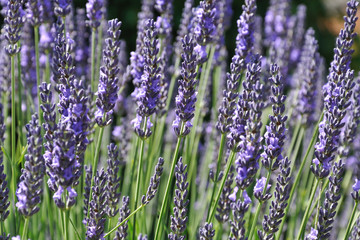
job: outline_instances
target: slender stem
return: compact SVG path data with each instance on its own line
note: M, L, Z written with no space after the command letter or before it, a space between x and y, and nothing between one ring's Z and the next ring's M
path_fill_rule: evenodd
M62 210L63 220L64 235L64 239L67 240L69 239L68 235L67 220L68 216L67 215L69 210Z
M99 133L96 147L95 151L95 155L93 161L93 165L91 182L90 189L88 205L87 218L85 219L89 219L90 208L90 204L92 197L92 189L94 184L94 180L96 172L99 159L100 151L102 140L103 135L105 127L101 127ZM86 228L87 226L89 221L87 221L87 223Z
M286 217L289 210L289 206L291 205L292 199L294 195L296 189L302 175L303 174L301 174L304 167L307 159L315 143L316 138L319 130L319 125L323 118L324 114L324 112L322 112L322 113L315 128L313 133L312 138L308 147L306 153L301 162L298 173L297 174L293 185L291 189L288 201L288 204L285 209L284 214L284 218L287 218ZM285 222L285 219L282 221L276 239L279 239L282 232L283 227ZM294 169L291 169L291 174L293 170Z
M301 127L301 121L298 121L295 127L291 141L290 147L288 148L287 155L288 156L290 157L294 146L296 141L297 139L298 141L298 134Z
M348 237L350 233L352 224L356 211L357 211L358 201L355 201L355 204L353 209L352 212L350 219L348 223L347 230L346 228L345 238L343 239L348 239Z
M95 78L95 60L96 42L96 29L94 28L92 29L91 38L91 85L92 91L94 91L96 87Z
M76 227L71 218L69 218L69 220L71 224L74 229L78 239L81 240L82 240L82 239L77 229L76 228Z
M156 228L155 234L155 238L153 239L160 239L161 235L161 231L160 230L163 218L166 211L167 203L171 186L172 178L173 177L176 164L177 155L178 155L181 143L182 138L180 137L178 137L176 146L172 161L171 167L167 183L164 197L162 203L159 217L158 222ZM184 124L185 123L182 123L180 132L183 132Z
M13 202L15 202L16 196L15 198L16 185L15 174L16 162L15 158L16 144L16 115L15 94L15 56L11 56L11 117L12 121L11 128L11 154L12 170L11 168L12 174L12 178L11 178L13 190ZM16 211L13 203L13 210L15 215L14 218L15 230L16 228Z
M306 225L306 223L308 219L311 207L317 189L321 180L320 181L316 178L315 180L315 184L312 190L312 191L308 204L301 223L299 232L297 238L299 240L301 239L301 237Z
M40 72L39 53L39 26L34 26L34 30L35 46L35 51L36 65L36 69L37 87L38 107L39 123L40 126L42 126L42 117L40 105L41 105L40 91L40 87L39 89L41 83L40 76Z
M18 115L19 137L22 146L23 144L24 146L23 141L22 126L23 126L22 122L22 117L23 115L21 111L22 101L22 92L21 73L21 58L20 54L17 54L17 59L18 77L18 106L17 111L18 109ZM17 42L19 50L21 47L20 41Z
M180 63L180 57L178 56L175 61L174 68L175 72L172 76L171 80L170 81L170 85L168 91L168 95L166 103L165 112L167 113L172 99L173 91L173 90L175 86L176 80L178 76L178 74L176 72L179 67Z
M27 234L28 230L29 219L27 218L25 218L24 226L23 228L22 235L21 239L24 240L28 239L27 238Z
M259 203L256 211L255 216L253 219L249 236L249 239L253 239L253 235L256 229L256 225L261 208L263 204L263 201L259 201ZM272 164L270 164L270 167L267 175L266 182L266 183L263 190L262 195L265 195L267 190L267 187L269 183L271 175L271 168Z
M224 176L222 177L222 181L217 195L215 199L214 207L212 209L210 216L207 220L207 222L211 222L214 216L216 211L216 207L218 203L223 189L229 173L235 157L236 153L233 151L232 151L229 157L229 160L228 160Z
M207 221L208 223L211 207L212 207L212 203L214 198L217 184L218 180L218 178L221 166L221 161L226 140L226 136L223 132L221 135L221 137L220 146L218 154L217 163L216 173L215 176L213 189L211 197L209 209L207 215Z
M104 239L105 238L115 231L121 226L123 225L134 215L144 207L146 206L146 204L142 204L127 217L120 223L112 229L107 233L104 235Z
M46 50L47 62L46 60L45 71L45 82L50 83L50 55L48 50Z
M143 155L144 151L145 139L141 139L140 148L140 150L138 162L137 177L136 181L135 200L135 204L134 209L138 208L137 207L138 198L140 189L140 184L143 166ZM133 226L133 239L135 239L136 231L136 215L134 215ZM148 117L145 117L144 120L144 125L143 130L145 133L147 125L147 121Z

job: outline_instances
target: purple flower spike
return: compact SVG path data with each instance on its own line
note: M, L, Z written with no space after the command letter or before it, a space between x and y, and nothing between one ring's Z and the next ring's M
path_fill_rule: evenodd
M20 179L20 182L16 191L16 195L18 199L16 206L19 212L26 217L30 217L39 211L40 209L39 205L41 201L41 197L43 190L43 179L45 171L45 167L44 160L42 153L42 145L41 128L38 124L38 118L37 114L34 114L29 124L26 125L28 150L25 156L25 162Z
M116 145L112 143L108 145L108 158L107 162L108 166L106 171L107 173L106 194L107 192L107 206L108 204L107 214L109 217L113 217L117 214L118 210L118 206L120 201L120 198L121 194L118 189L120 189L120 179L121 179L118 175L120 162L119 159L119 152Z
M181 75L182 77L179 81L178 95L176 97L176 103L177 109L175 110L176 114L176 119L173 123L174 130L177 136L186 136L190 131L192 126L191 122L194 116L196 97L197 93L195 89L197 84L196 74L197 76L196 67L196 57L194 53L194 44L191 37L185 36L182 42L183 51L182 56L183 60L182 65ZM180 128L183 123L183 129Z
M216 7L214 0L205 0L200 2L200 6L196 10L195 16L196 18L196 24L194 30L194 36L198 44L195 49L200 59L200 62L205 62L207 58L206 45L213 42L216 38L216 28L215 24L218 13Z
M103 240L106 238L103 238L105 226L106 218L107 200L106 191L102 191L105 189L107 178L107 176L103 168L99 171L96 171L94 178L94 184L92 194L92 199L89 205L89 221L87 226L86 237L87 240L99 240L99 239Z
M306 236L306 240L317 240L318 238L318 230L317 230L313 228L312 227L310 233Z
M235 53L242 59L244 59L241 69L245 71L246 65L250 59L249 55L252 53L254 44L254 37L255 25L254 27L256 10L257 8L255 0L246 0L244 5L242 7L243 11L237 23L238 30L238 34L236 38L236 46Z
M88 21L87 22L90 28L96 29L100 26L100 22L103 16L102 8L104 3L104 0L89 0L87 4L86 2L86 9Z
M136 133L139 137L144 138L148 138L152 133L150 129L153 124L147 124L147 128L145 130L141 128L141 124L146 117L150 123L150 121L148 117L155 113L160 91L159 87L161 75L160 76L161 69L159 66L159 59L157 56L160 50L157 37L158 33L156 29L154 21L150 18L146 23L145 31L144 48L144 71L141 77L141 88L136 92L137 96L136 96L138 108L137 109L137 117L132 122Z
M310 166L312 171L318 179L326 178L330 173L331 162L334 160L336 152L339 146L339 136L341 131L345 124L344 119L345 116L351 103L350 99L352 96L352 89L355 84L353 81L354 77L353 72L350 68L351 56L354 50L352 50L353 40L356 35L354 31L357 19L356 14L359 1L351 0L347 4L347 16L344 17L345 22L344 27L341 31L336 41L336 47L334 50L334 59L331 64L330 71L328 77L328 82L323 86L324 98L324 117L319 126L319 139L315 146L315 158L314 163L318 162L320 164Z
M352 185L353 190L357 192L358 191L360 190L360 181L357 179L355 179L355 182L353 186Z
M106 44L106 48L103 52L104 57L103 61L105 65L100 68L101 73L98 88L96 103L98 109L95 114L95 119L97 124L101 127L107 126L112 123L112 115L115 104L118 98L118 94L117 93L119 89L118 83L119 65L119 61L118 56L120 53L120 42L119 38L121 33L120 26L121 28L121 22L116 19L108 21L109 28L108 29L108 38L105 40Z
M1 150L0 155L0 199L1 197L0 206L0 221L3 223L8 216L9 214L8 206L9 208L10 202L8 201L9 189L7 186L6 175L4 172L3 156L3 152ZM3 111L3 107L1 103L0 106L0 144L3 145L4 143L5 126L4 122Z
M360 182L356 177L355 182L352 187L353 188L353 192L351 192L351 194L352 198L356 201L359 201L360 199L360 192L359 194L360 186Z
M65 17L69 14L71 10L71 6L72 0L55 0L55 10L54 8L55 15L56 15L60 17Z
M271 198L271 194L269 193L271 186L269 183L266 187L266 183L267 179L264 177L260 178L262 179L257 179L257 181L254 187L254 196L260 201L265 201ZM265 193L264 195L263 193L265 188L266 188Z
M238 28L239 32L237 36L237 46L233 57L230 66L230 73L227 74L226 90L223 91L223 98L222 105L219 109L219 115L218 120L216 124L217 129L223 133L228 133L233 123L233 117L236 107L236 101L238 97L238 92L240 81L245 69L253 48L254 42L253 31L254 33L254 22L256 7L255 1L251 0L247 0L243 6L243 11L238 22ZM245 30L242 28L246 26Z
M53 198L57 206L62 209L72 207L76 202L75 195L73 191L72 186L77 184L77 181L81 174L81 166L76 157L75 156L75 147L74 132L71 128L70 122L60 121L57 129L54 134L53 147L52 151L46 151L45 155L48 171L49 178L48 183L50 189L54 192ZM62 197L64 193L65 202Z
M261 156L263 157L262 164L267 169L275 170L279 167L279 163L282 159L282 152L285 138L286 128L285 123L287 119L287 116L284 116L285 108L285 102L287 96L283 95L284 83L283 79L281 75L279 67L275 64L272 64L270 68L270 72L272 76L269 79L272 85L271 88L272 95L270 99L272 105L273 115L269 115L270 122L268 126L266 126L265 141L264 151Z
M25 20L25 14L22 8L22 1L20 0L10 0L12 1L8 1L8 2L5 19L4 18L5 28L5 37L9 44L10 45L6 46L6 51L8 55L12 56L20 52L20 48L18 47L17 43L20 39L21 33Z
M300 114L303 124L306 124L310 122L314 122L314 114L316 111L316 97L317 93L316 88L317 81L319 80L318 75L317 69L319 65L320 58L318 52L318 43L314 36L315 32L311 27L306 33L305 37L305 41L302 52L299 64L298 65L297 75L299 75L298 80L301 87L298 96L298 102L296 110Z
M262 109L264 104L262 98L263 86L260 82L261 63L261 59L260 55L254 55L251 61L247 66L246 78L243 84L243 91L239 98L237 109L233 121L233 123L227 136L227 145L229 149L236 152L240 152L236 161L236 170L239 174L236 178L238 186L243 190L250 185L258 168L258 161L260 157L261 145L261 141L260 130L262 125L261 121Z
M41 0L30 0L26 3L27 7L27 17L32 25L34 26L38 26L43 22L43 18L44 12L43 6L40 1Z

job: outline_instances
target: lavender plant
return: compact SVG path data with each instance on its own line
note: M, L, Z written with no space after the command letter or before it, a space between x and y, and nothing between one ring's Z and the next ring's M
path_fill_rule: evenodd
M26 1L0 0L4 22L0 36L0 143L0 239L154 239L158 240L169 239L359 239L360 225L358 205L360 198L359 151L360 87L356 58L358 54L356 29L358 0L349 0L346 5L344 24L334 44L334 52L325 53L326 46L316 23L326 28L331 25L307 19L306 14L314 6L307 3L299 5L290 0L271 0L265 15L256 9L264 9L263 1L247 0L241 3L230 0L175 1L171 0L142 0L137 17L136 33L130 31L132 26L124 16L108 21L107 17L117 13L117 8L108 10L115 3L102 0L88 0L86 4L69 0L32 0ZM328 74L325 55L333 57ZM179 5L184 6L179 27L178 22ZM131 33L136 39L134 47L128 40ZM332 13L333 21L341 21ZM240 11L234 4L242 4Z

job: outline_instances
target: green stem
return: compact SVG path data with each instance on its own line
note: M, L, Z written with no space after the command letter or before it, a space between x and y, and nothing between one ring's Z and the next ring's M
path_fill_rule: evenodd
M68 215L67 217L69 210L62 210L63 217L63 221L64 227L63 225L64 231L64 239L67 240L69 239L68 232L67 223Z
M134 207L136 210L137 206L138 199L140 188L142 171L143 167L143 155L144 151L145 139L141 139L140 147L140 151L139 155L138 164L137 177L136 182L135 201L135 205ZM136 231L136 215L134 215L133 226L133 239L135 239ZM144 125L143 130L145 133L147 125L147 121L148 117L145 117L144 120Z
M309 201L307 205L307 207L303 217L302 220L300 227L299 234L298 232L297 240L300 240L303 232L305 228L309 215L312 203L318 187L321 180L319 181L316 177L315 182L315 186L313 187L311 195Z
M289 156L290 157L294 146L296 141L297 139L298 141L298 135L301 125L301 121L302 120L298 121L295 127L291 141L290 147L289 148L287 152L287 156Z
M50 55L48 50L46 50L47 62L46 60L45 71L45 82L49 83L51 82L50 79Z
M95 61L96 37L96 30L97 29L93 28L91 34L91 85L92 91L95 91L96 86L95 79Z
M99 159L100 151L102 140L103 135L105 127L101 127L99 132L98 139L95 151L95 155L93 161L93 165L91 182L90 189L88 205L89 206L90 203L92 198L92 189L94 184L94 180L96 172ZM88 207L87 215L87 218L85 219L89 219L89 215L90 211L89 212L90 207ZM88 224L88 220L87 223L86 228Z
M172 178L173 177L176 164L177 155L178 155L181 143L181 137L178 137L176 146L171 165L171 167L167 183L164 197L162 203L159 217L158 222L156 228L155 234L155 238L153 239L160 239L161 235L161 233L160 229L162 225L162 221L164 217L165 211L166 213L167 202L169 195L171 186ZM184 124L183 122L181 126L180 133L182 133L183 132Z
M24 240L28 239L27 238L27 234L28 230L29 219L27 218L25 218L24 226L23 228L22 235L21 239Z
M256 211L255 216L253 219L249 236L249 239L253 239L253 235L256 229L256 225L261 208L263 204L263 201L259 201L259 203ZM271 175L271 168L272 164L270 164L270 168L267 175L266 182L266 183L263 190L262 195L265 195L267 190L267 187L269 183Z
M348 239L348 237L350 233L352 224L356 211L357 211L358 201L355 201L355 204L353 209L352 212L350 219L348 223L347 230L346 228L345 238L343 239Z
M212 204L215 194L217 184L218 180L218 176L220 171L221 166L221 162L224 148L226 140L226 136L223 132L221 135L221 137L220 146L218 154L217 163L216 173L215 176L213 189L211 197L209 209L207 215L206 222L209 222L210 211L212 206Z
M214 208L213 206L209 219L208 217L208 222L211 222L214 216L216 211L216 207L218 203L223 189L229 173L235 157L236 153L233 151L232 151L229 157L229 160L228 160L224 176L222 178L221 184L219 190L215 199Z
M12 178L11 178L13 190L13 202L15 202L16 196L15 198L16 184L15 175L16 161L15 157L16 145L16 115L15 94L15 60L14 56L11 56L11 108L11 117L12 121L11 130L11 154L12 170L11 168L12 174ZM14 204L13 205L13 210L15 215L14 218L15 230L16 228L16 212Z
M40 105L41 105L40 90L40 86L41 82L40 77L40 72L39 53L39 26L34 26L34 30L35 46L35 51L36 65L36 69L37 87L38 107L39 123L40 126L42 126L42 117Z
M82 240L82 239L77 229L76 228L76 227L71 218L69 218L69 220L71 224L74 229L78 239L81 240Z
M146 206L146 204L142 204L127 217L120 223L112 229L107 233L104 235L104 239L105 238L115 231L121 226L123 225L134 215L144 207Z
M22 122L22 117L23 115L21 111L22 101L22 92L21 73L21 58L20 54L17 54L18 80L18 109L17 107L18 112L19 136L20 141L22 146L24 145L23 142L22 126L23 126ZM18 48L20 49L21 47L20 40L18 43Z

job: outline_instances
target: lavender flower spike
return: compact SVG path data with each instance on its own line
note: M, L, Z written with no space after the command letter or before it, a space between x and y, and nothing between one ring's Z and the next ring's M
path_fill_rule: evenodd
M244 59L242 67L242 71L246 69L246 64L249 62L251 54L252 54L254 45L255 17L257 7L255 0L246 0L242 8L243 11L237 23L238 30L238 34L236 38L236 44L235 55L239 56L242 59Z
M43 18L44 12L43 6L40 1L41 0L30 0L26 3L27 7L27 17L32 25L34 26L38 26L43 22Z
M108 21L108 38L105 40L106 44L106 48L103 52L104 56L104 66L100 68L101 74L99 82L96 103L98 109L95 114L95 119L98 125L101 127L111 124L112 120L112 115L115 104L118 97L117 93L119 89L118 84L119 65L119 61L118 56L120 52L120 42L119 38L121 33L120 26L121 28L121 22L115 19Z
M213 240L213 238L215 235L215 230L213 228L213 224L211 223L205 223L204 227L200 227L199 231L200 235L200 240Z
M356 15L358 2L354 0L350 0L347 4L347 16L344 17L345 22L344 27L341 31L336 41L336 47L334 50L334 59L331 64L330 71L327 84L323 87L324 95L324 118L319 126L319 140L315 146L315 158L310 168L317 178L321 179L326 177L330 174L331 162L335 159L335 154L339 146L339 137L341 130L345 124L343 120L347 112L347 109L351 103L350 99L352 95L351 89L354 87L353 78L353 72L350 68L351 56L354 50L351 49L355 35L354 30L357 18Z
M306 33L305 37L305 41L302 52L300 60L298 67L300 69L299 76L300 87L301 86L298 96L297 112L301 115L302 123L314 122L314 115L316 104L316 86L318 78L318 71L316 71L318 66L319 56L317 52L318 48L318 43L314 36L315 32L312 28L309 28Z
M69 14L71 10L71 6L72 0L55 0L55 7L54 11L56 16L62 17L64 18Z
M286 128L285 123L287 119L287 116L284 116L285 108L285 103L286 97L283 93L284 83L283 79L281 75L279 67L275 64L272 64L270 68L271 76L269 80L272 84L271 88L272 92L272 96L269 98L272 104L273 114L269 116L270 122L268 126L266 126L265 141L264 151L261 155L263 158L262 163L265 168L269 170L276 170L278 167L280 162L283 158L281 154L282 152L285 138Z
M319 239L318 236L318 230L317 230L313 228L312 227L310 233L306 236L306 240L315 240Z
M129 202L129 198L128 196L124 196L122 200L122 206L119 211L120 212L120 216L118 220L118 223L120 223L126 218L130 215ZM116 231L114 240L125 240L128 234L127 232L128 226L127 221L124 225L120 226Z
M196 11L196 24L194 30L194 36L196 40L197 44L194 50L200 58L200 62L205 62L207 58L206 45L213 42L216 38L216 28L215 24L218 13L215 4L215 0L204 0L200 2L200 7Z
M152 133L150 129L153 126L148 117L155 113L157 104L159 97L160 87L159 89L160 79L160 74L161 70L159 66L159 59L157 56L160 50L157 37L158 33L156 29L154 21L150 18L146 23L145 29L144 46L143 53L144 51L144 72L141 77L141 87L137 93L137 105L138 105L136 118L132 121L136 134L141 138L148 138ZM143 124L146 118L147 119L146 126L146 130L142 129L142 122Z
M153 176L151 177L150 181L146 195L142 196L142 197L141 201L143 205L149 204L152 199L154 198L157 191L160 183L160 179L163 172L164 159L160 157L158 160L158 162L155 167L155 172Z
M41 128L38 124L38 118L37 114L34 114L29 124L26 125L27 132L27 136L28 152L25 156L25 162L20 179L20 182L16 191L16 193L18 200L16 206L19 212L26 217L29 217L38 212L40 209L39 205L41 201L41 195L43 191L43 179L45 171L45 166L43 157L42 152L42 145Z
M103 191L106 185L107 177L105 172L102 168L100 171L97 171L94 177L94 184L92 194L92 199L90 203L88 226L87 225L86 238L88 240L96 240L103 239L105 225L106 219L106 201L107 203L106 191Z
M73 187L80 175L79 167L81 166L75 156L75 147L74 132L71 128L69 122L60 121L57 129L54 134L53 147L52 151L47 151L44 156L47 164L49 177L48 184L50 189L56 193L52 196L56 204L60 209L72 207L76 202L76 198L77 194Z
M325 196L324 202L320 205L318 221L317 223L318 237L320 239L327 239L330 235L333 225L336 214L336 210L338 205L338 201L340 200L341 196L341 184L343 180L344 176L344 164L341 159L340 161L335 163L332 170L332 174L329 178L329 184L326 191Z
M111 143L113 144L108 145L108 157L109 157L107 161L108 165L107 172L107 181L106 186L108 211L107 213L109 217L113 217L117 214L118 210L117 208L119 203L121 194L118 190L120 187L120 178L118 175L120 162L119 159L119 152L115 144Z
M243 6L242 5L243 11L237 23L239 32L236 38L236 45L235 54L232 59L230 66L230 73L227 74L226 90L223 91L223 99L221 107L219 109L219 115L218 120L216 124L217 129L223 133L228 133L233 122L233 117L236 107L236 101L238 97L238 91L242 75L244 71L252 53L254 42L254 26L256 7L256 2L253 0L246 0Z
M187 207L189 203L189 199L187 199L188 195L188 190L189 182L187 182L187 175L188 175L186 171L187 165L182 163L182 157L180 157L176 166L175 167L175 171L176 185L174 201L175 206L173 210L174 216L170 216L171 222L170 227L172 231L168 236L169 240L174 240L185 239L183 233L186 229L186 223L188 222L187 211Z
M190 131L192 126L191 122L194 115L195 108L196 98L197 93L195 89L197 83L196 74L196 56L194 53L194 44L191 37L185 36L182 40L182 45L183 49L182 58L183 58L181 74L182 77L179 81L178 95L176 97L176 103L177 109L175 110L176 114L176 118L173 124L174 130L177 136L186 136ZM183 129L181 129L181 125L183 125Z
M0 205L0 221L3 222L8 217L9 213L8 206L9 208L10 203L8 199L9 190L7 186L6 175L4 172L3 157L3 153L1 150L0 155ZM1 103L0 106L0 144L3 145L4 141L5 126L4 122L3 111L3 107Z
M104 4L104 0L89 0L87 4L86 2L86 8L87 16L89 20L87 22L90 27L94 29L96 29L100 26L100 22L103 14L102 9L102 8Z
M233 152L240 152L238 159L236 161L236 170L238 174L236 178L237 185L242 189L244 189L251 184L254 179L253 178L258 168L258 161L260 157L261 145L261 141L260 130L262 125L261 121L262 109L264 104L262 100L262 92L263 86L260 82L260 75L261 69L260 65L261 59L260 55L254 55L252 60L247 66L246 78L243 84L244 89L239 98L237 109L234 119L234 124L231 126L230 131L227 137L227 145Z
M282 219L285 215L285 210L287 206L290 192L290 183L289 185L291 179L290 174L290 162L287 157L280 161L280 173L277 177L276 185L274 193L275 198L272 201L269 208L269 214L265 215L262 223L263 229L262 231L258 230L258 235L260 239L272 239L276 233L279 229L279 225L280 225L283 219Z
M7 5L6 16L4 20L5 26L5 37L7 40L9 44L5 49L8 55L12 56L20 52L20 48L18 47L17 42L20 40L21 32L23 26L25 21L24 12L21 6L22 2L21 0L9 0Z

